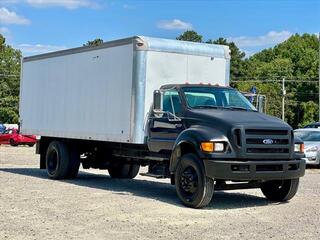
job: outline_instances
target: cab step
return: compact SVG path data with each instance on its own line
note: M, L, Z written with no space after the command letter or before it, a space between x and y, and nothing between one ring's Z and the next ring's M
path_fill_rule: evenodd
M167 176L166 175L162 175L149 173L140 173L141 176L144 176L151 177L159 179L163 178L167 178Z

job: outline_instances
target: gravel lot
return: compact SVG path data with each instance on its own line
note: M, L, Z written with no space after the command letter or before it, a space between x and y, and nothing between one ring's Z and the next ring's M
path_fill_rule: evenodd
M320 233L320 169L308 169L304 178L302 179L298 193L290 202L280 204L265 200L259 190L251 190L220 192L215 193L213 200L207 209L197 210L187 208L181 205L176 195L174 186L169 185L167 180L156 180L140 176L133 180L116 180L109 178L107 171L92 170L88 171L81 170L79 177L75 180L55 181L47 179L45 171L38 169L39 156L34 154L34 148L26 147L9 147L1 145L0 150L0 239L154 239L319 239Z

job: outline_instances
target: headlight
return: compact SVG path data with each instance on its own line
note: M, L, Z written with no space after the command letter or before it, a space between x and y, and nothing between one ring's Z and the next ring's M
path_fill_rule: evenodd
M295 144L294 147L294 151L297 152L304 152L304 144Z
M312 147L306 150L306 152L316 152L320 149L319 148L318 146L313 146L315 147Z
M205 152L211 153L212 152L224 152L225 150L225 144L222 142L202 142L201 145L201 150Z

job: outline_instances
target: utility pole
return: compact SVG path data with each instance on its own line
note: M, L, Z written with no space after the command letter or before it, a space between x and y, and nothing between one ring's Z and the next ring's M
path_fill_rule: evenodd
M283 76L282 81L282 119L284 122L285 118L285 97L286 93L285 86L285 79Z

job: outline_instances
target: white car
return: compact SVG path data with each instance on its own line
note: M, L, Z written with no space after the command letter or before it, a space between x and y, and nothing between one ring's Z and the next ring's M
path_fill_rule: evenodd
M320 129L314 128L304 128L302 129L298 129L294 130L294 136L300 138L304 143L304 152L306 156L304 159L305 159L307 164L310 165L316 165L320 167Z

